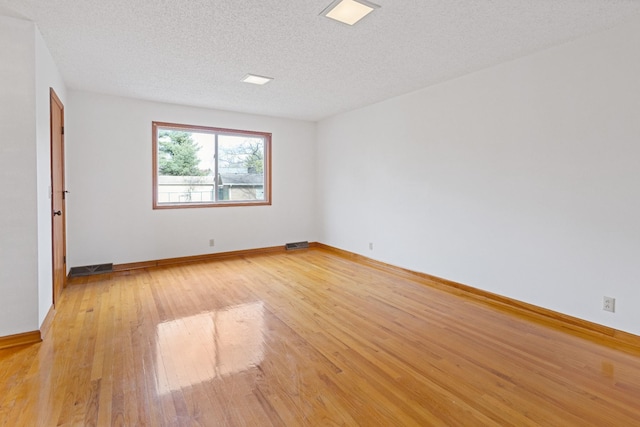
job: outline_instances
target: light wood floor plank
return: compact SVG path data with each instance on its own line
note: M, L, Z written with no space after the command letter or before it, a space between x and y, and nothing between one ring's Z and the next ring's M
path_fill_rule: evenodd
M507 426L640 426L640 355L612 348L452 293L342 258L331 252L318 248L302 251L239 257L73 279L64 293L49 332L42 343L0 351L0 426L318 426Z

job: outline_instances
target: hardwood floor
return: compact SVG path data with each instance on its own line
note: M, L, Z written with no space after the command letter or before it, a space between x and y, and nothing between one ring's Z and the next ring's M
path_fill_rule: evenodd
M135 426L314 426L318 425L375 426L535 426L640 426L640 357L589 341L467 299L341 258L323 249L310 250L155 268L73 280L62 296L54 321L43 343L0 351L0 425L13 426Z

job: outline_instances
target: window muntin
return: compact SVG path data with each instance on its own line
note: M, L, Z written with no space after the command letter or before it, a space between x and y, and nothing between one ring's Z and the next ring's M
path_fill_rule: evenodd
M157 122L152 122L153 157L153 209L224 206L271 205L271 173L270 169L271 149L271 134L269 133Z

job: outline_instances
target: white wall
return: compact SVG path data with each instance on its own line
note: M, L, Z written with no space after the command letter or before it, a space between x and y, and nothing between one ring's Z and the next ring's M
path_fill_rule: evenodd
M290 241L317 240L314 155L315 123L149 102L69 90L66 109L67 187L70 192L67 202L68 226L68 263L69 267L108 263L125 263L280 245ZM160 210L152 210L152 156L151 121L158 121L272 132L273 206L204 208ZM215 238L216 247L209 247L208 241Z
M5 183L0 206L0 337L38 329L37 245L36 152L34 83L35 79L35 38L34 25L30 22L4 16L0 16L0 101L0 133L3 137L0 141L0 178Z
M640 20L618 28L433 87L324 120L318 124L318 184L322 242L400 266L445 278L640 335L640 54ZM601 310L603 295L616 297L617 311L614 315ZM368 242L374 242L374 251L368 249Z
M55 63L38 29L34 25L35 39L35 86L36 120L37 179L38 268L38 299L39 325L41 325L52 304L53 297L52 293L52 274L51 207L50 188L51 184L50 141L50 88L53 88L64 105L66 101L66 88Z

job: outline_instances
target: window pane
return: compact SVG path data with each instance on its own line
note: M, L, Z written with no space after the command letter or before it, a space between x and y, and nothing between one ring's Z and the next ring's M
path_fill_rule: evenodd
M258 137L227 135L219 135L218 142L219 199L231 201L254 200L264 200L264 138Z
M215 135L211 134L185 131L179 131L161 128L158 132L158 203L188 203L211 202L215 201L215 182L214 178L215 164Z

